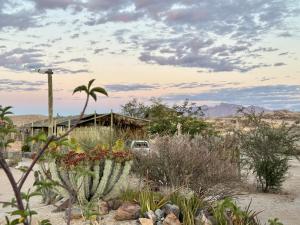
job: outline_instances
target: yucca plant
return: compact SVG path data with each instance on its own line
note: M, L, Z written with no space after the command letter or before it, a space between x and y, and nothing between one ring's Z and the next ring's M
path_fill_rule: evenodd
M182 216L183 224L188 225L195 225L195 219L197 212L199 209L204 207L204 201L199 198L194 194L193 194L189 196L185 196L179 193L180 192L176 192L171 195L170 200L173 204L178 205L181 211Z
M150 191L151 190L146 189L146 190L141 191L139 195L139 203L141 207L141 212L144 213L151 210L154 211L161 208L166 204L167 204L169 200L169 196L165 196L159 193Z

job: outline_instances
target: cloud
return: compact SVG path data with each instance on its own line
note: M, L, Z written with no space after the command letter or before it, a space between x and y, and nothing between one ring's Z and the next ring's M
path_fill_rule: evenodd
M62 40L62 37L58 37L60 38L56 38L49 41L53 44L57 42Z
M21 80L2 79L0 79L0 85L4 85L17 86L25 86L23 85L32 86L42 86L46 84L47 84L47 82L42 80L33 82L29 81Z
M212 87L210 88L220 87L224 85L224 84L207 83L191 82L188 83L186 82L182 83L170 84L169 83L168 88L173 88L186 89L190 89L204 87Z
M78 62L85 63L89 61L85 58L81 57L82 58L74 58L68 61L71 62Z
M161 39L153 39L146 41L143 45L144 50L139 57L140 60L151 64L168 65L186 67L204 68L211 72L232 71L246 72L256 68L272 66L264 63L251 63L246 61L247 53L251 51L247 45L217 45L215 40L209 38L207 39L204 38L200 39L198 37L191 35L183 35L177 38ZM265 51L266 49L261 50Z
M34 18L27 14L27 12L22 12L15 14L11 14L1 13L0 11L0 30L4 28L9 27L18 28L16 29L24 30L30 27L34 27L38 26L37 23L37 22Z
M106 50L108 50L108 48L98 48L94 50L94 54L97 54Z
M79 3L77 1L73 0L33 0L33 1L35 4L36 8L40 10L53 9L61 8L64 9L69 8L67 7L77 5L78 7Z
M118 42L126 45L125 52L134 47L139 51L139 59L145 63L186 67L192 67L213 72L235 71L246 72L258 68L272 66L265 62L263 52L276 52L278 48L259 46L260 41L268 34L275 31L275 35L282 37L289 37L293 31L287 31L286 22L289 18L296 17L300 7L292 1L286 0L238 0L232 1L220 0L124 0L27 0L20 9L9 13L4 10L0 12L0 29L6 27L13 27L19 29L25 29L32 27L39 26L43 18L47 17L47 13L56 9L63 9L65 13L70 13L69 8L74 16L81 12L84 16L84 20L72 19L79 31L82 25L94 26L105 23L130 23L135 22L142 29L122 29L114 34ZM2 0L0 4L0 8L8 4L14 10L14 1ZM78 38L80 33L70 35L71 39ZM94 53L98 54L101 50L94 49ZM54 39L50 42L54 43L61 39ZM260 63L253 61L259 57ZM66 23L66 21L61 21L57 23Z
M18 80L4 79L0 79L0 91L10 92L17 91L33 91L42 90L42 87L47 84L47 82L42 80L34 82L27 81L23 80Z
M289 54L289 52L283 52L277 55L281 56L284 56Z
M44 55L40 49L36 49L32 48L26 49L20 48L16 48L11 50L10 50L0 54L0 67L2 67L14 70L24 70L24 68L28 68L33 66L31 65L38 65L42 67L43 63L41 59Z
M174 102L181 101L187 98L192 101L208 101L216 103L224 102L245 105L256 105L272 109L283 109L300 110L299 97L300 99L300 85L272 85L268 86L261 86L241 88L227 88L217 89L212 91L195 94L177 94L172 95L162 96L165 100Z
M90 73L90 70L86 69L73 70L65 68L55 68L55 72L54 70L55 73L64 74L79 74L86 73Z
M77 33L74 34L70 36L71 39L75 39L79 37L79 34Z
M141 84L135 83L137 84L115 84L105 85L105 88L112 92L125 92L134 91L147 90L151 90L156 89L160 86L156 84Z
M278 35L280 37L292 37L293 36L290 32L286 31L287 32L283 32Z
M285 66L286 64L282 62L277 62L279 63L275 63L274 66L277 67L281 66Z

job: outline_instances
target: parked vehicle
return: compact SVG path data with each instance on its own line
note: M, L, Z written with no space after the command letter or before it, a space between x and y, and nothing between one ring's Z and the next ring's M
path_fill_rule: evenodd
M133 153L144 154L148 154L150 153L150 149L149 142L145 140L131 140L133 141L129 141L127 145L131 152L132 151Z

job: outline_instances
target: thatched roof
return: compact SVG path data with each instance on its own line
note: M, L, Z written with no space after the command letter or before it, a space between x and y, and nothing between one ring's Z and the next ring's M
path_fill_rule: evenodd
M111 116L113 117L113 124L114 126L125 127L134 127L138 128L146 126L149 124L150 120L132 117L120 114L114 113L109 113L107 114L92 114L84 115L82 119L80 121L78 125L79 126L91 126L95 124L95 119L97 124L97 125L108 126L110 126ZM55 123L57 127L68 127L70 122L70 126L76 124L79 118L79 116L71 116L69 117L58 117L54 118ZM48 118L47 120L43 120L37 121L23 125L23 127L28 128L48 128Z

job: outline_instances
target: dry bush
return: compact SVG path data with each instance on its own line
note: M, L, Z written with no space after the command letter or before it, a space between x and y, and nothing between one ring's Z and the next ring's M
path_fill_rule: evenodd
M238 167L233 153L236 147L234 141L230 136L218 137L205 137L197 136L193 138L187 135L182 135L178 136L165 136L155 138L151 147L151 154L147 156L136 156L135 166L133 168L136 173L154 182L156 185L174 187L179 187L184 186L189 188L199 194L218 184L233 181L238 179Z

